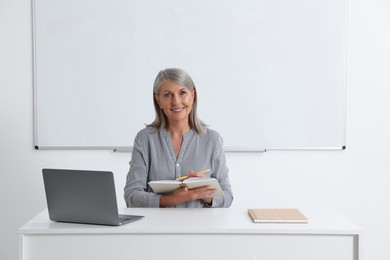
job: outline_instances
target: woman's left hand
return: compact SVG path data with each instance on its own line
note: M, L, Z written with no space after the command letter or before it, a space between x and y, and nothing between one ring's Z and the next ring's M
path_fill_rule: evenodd
M188 178L189 177L198 177L202 178L206 177L205 173L201 171L202 172L195 172L191 170L187 173ZM210 197L203 197L202 200L206 203L210 205L212 204L213 197L212 199L211 195Z

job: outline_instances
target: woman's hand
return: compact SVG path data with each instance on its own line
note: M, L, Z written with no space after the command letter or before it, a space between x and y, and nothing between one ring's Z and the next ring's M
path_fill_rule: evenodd
M190 201L201 199L206 203L210 205L212 202L212 195L216 190L210 186L206 186L194 189L189 190L185 185L183 187L178 189L170 194L162 195L160 199L160 207L164 207L178 204ZM206 176L204 171L195 172L191 170L187 174L188 178L195 177L202 178Z
M191 170L189 171L188 171L187 175L189 178L193 177L197 177L202 178L206 176L204 172L203 171L195 172Z
M205 174L208 170L203 171L195 172L191 170L187 173L188 178L189 177L198 177L202 178L206 176ZM212 201L213 199L211 195L213 194L210 195L205 197L200 198L206 203L210 205L212 204Z
M184 187L178 189L172 193L168 195L162 195L160 199L160 207L164 207L178 204L199 199L203 199L206 203L211 204L212 200L212 195L216 190L210 186L206 186L190 190L185 186L182 186Z

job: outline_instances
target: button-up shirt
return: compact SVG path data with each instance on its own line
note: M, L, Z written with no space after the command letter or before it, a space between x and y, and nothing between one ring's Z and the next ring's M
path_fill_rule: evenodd
M196 172L201 170L210 169L210 171L206 173L206 177L212 177L218 180L225 195L214 196L211 207L229 207L233 201L233 196L228 176L228 170L222 144L222 137L215 131L205 127L203 133L199 134L192 129L183 136L182 145L177 157L175 153L170 135L165 129L159 130L152 127L146 127L138 133L135 138L131 160L124 193L125 200L128 207L159 207L161 194L154 194L148 183L149 181L164 180L172 180L185 175L191 170ZM173 207L210 207L202 199L178 204Z

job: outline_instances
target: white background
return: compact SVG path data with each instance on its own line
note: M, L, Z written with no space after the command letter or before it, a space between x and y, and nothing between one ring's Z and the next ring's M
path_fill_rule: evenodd
M234 153L227 155L235 198L232 207L327 207L336 208L364 229L363 253L364 259L386 260L390 259L389 237L390 231L390 162L389 158L390 136L390 15L390 3L386 0L349 0L349 32L347 82L347 151L273 151L262 154ZM46 207L41 172L42 167L55 167L112 170L115 174L119 202L123 206L122 192L129 161L130 154L124 153L115 154L107 151L37 151L33 149L33 106L31 28L31 4L29 0L0 0L0 203L1 207L0 228L0 259L17 259L18 243L18 228Z

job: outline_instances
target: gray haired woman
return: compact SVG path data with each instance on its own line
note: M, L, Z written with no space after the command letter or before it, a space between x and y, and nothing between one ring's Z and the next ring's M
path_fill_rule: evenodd
M186 71L176 68L169 68L159 72L155 80L153 90L153 98L156 115L155 120L139 132L135 138L129 172L127 178L124 197L128 207L229 207L233 200L233 196L228 176L228 170L222 144L222 139L217 132L209 128L197 117L197 94L195 86L190 76ZM167 180L173 180L185 176L193 177L211 177L217 179L223 191L223 195L212 196L216 189L208 186L188 190L185 186L169 194L155 194L148 185L148 181ZM201 171L209 168L208 172Z

